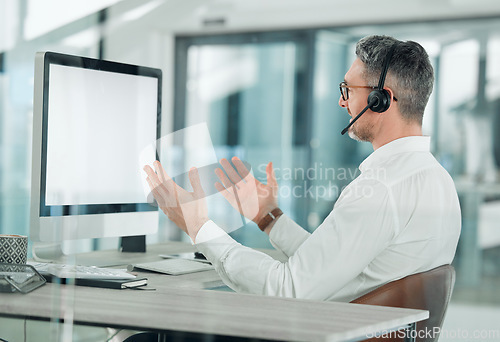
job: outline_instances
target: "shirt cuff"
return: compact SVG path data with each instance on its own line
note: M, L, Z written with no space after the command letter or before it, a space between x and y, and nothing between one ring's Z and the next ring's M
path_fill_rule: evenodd
M239 245L236 241L229 236L226 232L212 221L207 221L200 229L195 239L195 245L198 251L204 254L207 259L213 264L218 272L223 268L222 261L232 248Z
M210 241L216 239L217 239L223 236L228 235L223 229L218 226L211 220L210 220L203 224L203 225L198 232L195 238L194 245Z
M284 228L281 228L287 224L283 224L286 220L286 216L287 215L283 214L279 216L273 226L269 234L269 238L271 241L274 240L274 237L279 236L280 230Z

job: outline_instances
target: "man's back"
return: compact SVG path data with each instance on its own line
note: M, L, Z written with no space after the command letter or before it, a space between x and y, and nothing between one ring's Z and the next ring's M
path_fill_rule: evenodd
M390 199L386 214L391 221L392 237L384 248L355 279L335 295L335 299L350 300L372 290L376 287L411 274L425 271L444 264L449 264L453 260L460 232L461 220L459 202L453 182L449 175L429 152L429 137L408 137L394 141L374 152L360 167L362 175L352 183L353 187L365 188L365 195L373 195L366 188L370 183L382 185ZM366 229L383 229L386 227L367 227Z

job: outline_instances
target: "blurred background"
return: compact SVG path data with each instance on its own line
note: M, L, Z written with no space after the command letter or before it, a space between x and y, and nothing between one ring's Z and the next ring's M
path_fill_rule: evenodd
M500 340L500 145L500 2L496 0L417 0L409 2L394 0L379 2L367 0L96 0L76 1L54 0L0 0L0 234L28 234L31 172L31 146L34 56L36 51L53 51L161 68L164 74L162 136L198 123L206 123L218 158L238 156L252 165L255 176L265 181L265 165L273 160L281 190L280 207L311 233L331 210L340 192L358 174L357 165L373 151L370 144L355 142L339 133L350 118L338 105L339 93L338 86L355 57L354 45L362 37L373 34L387 34L402 40L415 40L424 46L429 54L436 74L435 87L424 117L424 134L432 136L432 152L453 177L460 197L463 219L462 233L454 263L457 273L457 281L444 329L467 331L467 337L443 334L441 340ZM253 223L231 233L234 238L252 247L270 247L266 237ZM186 239L163 217L158 235L148 238L148 242ZM228 215L213 205L210 215L223 226ZM92 242L92 248L115 246L116 240Z

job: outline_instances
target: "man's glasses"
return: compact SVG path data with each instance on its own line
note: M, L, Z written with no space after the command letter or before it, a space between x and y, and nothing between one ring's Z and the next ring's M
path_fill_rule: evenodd
M379 87L371 86L358 86L346 85L348 84L344 81L339 84L339 86L341 95L343 100L346 101L349 99L349 89L352 88L359 88L372 89L374 90L378 88ZM393 96L393 100L396 101L398 100Z

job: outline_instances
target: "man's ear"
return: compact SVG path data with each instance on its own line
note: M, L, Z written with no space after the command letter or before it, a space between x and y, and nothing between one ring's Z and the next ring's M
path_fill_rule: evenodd
M395 103L393 102L397 102L397 100L394 95L394 93L391 88L385 87L384 86L384 90L386 90L389 94L390 100L390 104L389 108Z

